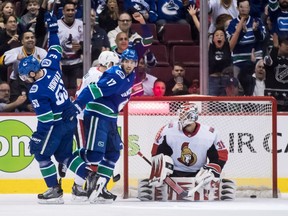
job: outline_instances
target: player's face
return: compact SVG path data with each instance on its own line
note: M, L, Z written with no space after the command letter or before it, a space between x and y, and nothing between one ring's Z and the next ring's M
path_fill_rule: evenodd
M137 65L137 62L136 62L132 60L128 60L124 59L122 62L122 67L126 73L127 75L131 73Z
M25 32L23 36L22 41L23 46L27 49L33 49L35 48L35 44L36 40L34 34L31 32Z

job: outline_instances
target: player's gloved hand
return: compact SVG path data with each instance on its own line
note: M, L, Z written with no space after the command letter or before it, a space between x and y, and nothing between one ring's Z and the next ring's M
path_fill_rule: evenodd
M215 178L219 178L222 169L221 168L218 164L212 163L208 163L210 164L205 164L199 171L195 177L195 180L197 184L203 184L203 186L207 185L209 183Z
M30 139L29 145L30 147L30 153L33 154L37 152L41 151L42 147L43 147L44 141L46 137L46 136L41 134L37 132L34 132L31 138Z
M265 56L263 60L264 64L268 66L271 66L273 63L273 61L271 57L269 56Z
M51 13L47 12L46 12L44 16L45 22L47 22L48 31L51 32L56 32L57 34L58 30L58 26L57 19L55 15L51 15Z
M69 103L69 106L63 111L62 115L62 119L65 121L72 121L82 110L82 109L79 104L75 101L73 103Z

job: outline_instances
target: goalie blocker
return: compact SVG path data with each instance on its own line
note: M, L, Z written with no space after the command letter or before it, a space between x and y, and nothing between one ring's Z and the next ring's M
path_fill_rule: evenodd
M142 201L168 201L166 200L173 201L181 200L196 201L202 201L225 200L234 200L236 192L236 187L235 183L231 180L227 179L214 178L214 179L204 186L200 187L190 196L185 197L181 198L171 187L164 183L160 186L149 186L149 179L139 180L138 185L138 198ZM173 180L185 190L189 191L198 186L197 179L193 177L172 177L172 181Z

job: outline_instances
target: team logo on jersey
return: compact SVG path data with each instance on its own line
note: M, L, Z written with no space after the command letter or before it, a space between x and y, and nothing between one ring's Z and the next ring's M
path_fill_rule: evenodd
M124 72L120 70L116 70L116 74L117 74L122 78L120 79L124 79L126 77Z
M43 59L41 63L41 66L44 67L49 67L52 63L53 62L49 59Z
M286 84L284 83L288 83L288 69L286 64L282 64L284 65L278 65L276 68L276 72L275 77L278 82Z
M34 93L38 91L38 85L34 84L30 89L29 91L30 93Z
M191 149L188 147L189 143L187 142L186 142L182 144L181 151L181 157L177 158L178 161L186 166L190 166L194 165L197 161L197 157L195 153L193 153Z

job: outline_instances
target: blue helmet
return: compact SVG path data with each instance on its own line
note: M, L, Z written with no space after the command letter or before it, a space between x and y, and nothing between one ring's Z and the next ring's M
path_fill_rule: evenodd
M128 60L132 60L138 62L138 56L135 50L133 49L125 49L121 55L121 60L125 60L124 59Z
M19 64L18 67L18 69L20 77L21 79L21 76L26 76L28 77L30 72L38 72L40 69L40 65L39 61L33 56L31 55L27 57L22 59Z

